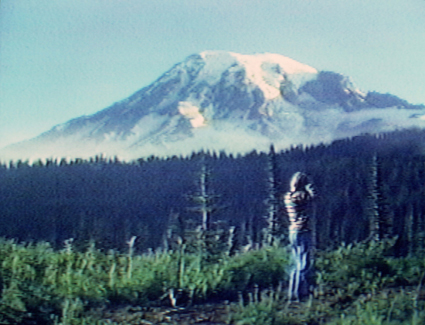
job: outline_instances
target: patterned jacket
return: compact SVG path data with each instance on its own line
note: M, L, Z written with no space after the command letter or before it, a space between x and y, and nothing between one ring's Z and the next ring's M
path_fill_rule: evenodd
M284 196L284 201L290 224L288 229L292 232L301 232L310 230L309 225L309 218L311 211L311 203L314 193L311 184L308 183L306 175L298 172L299 173L294 174L293 178L291 182L291 191L287 192Z

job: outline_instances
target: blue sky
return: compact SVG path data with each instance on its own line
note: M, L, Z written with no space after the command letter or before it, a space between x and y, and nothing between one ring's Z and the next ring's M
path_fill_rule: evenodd
M35 136L69 119L94 113L128 96L151 83L167 70L190 55L207 50L222 50L248 54L267 52L279 53L321 70L330 70L348 75L360 89L394 94L413 103L425 103L425 0L141 0L0 0L0 147Z

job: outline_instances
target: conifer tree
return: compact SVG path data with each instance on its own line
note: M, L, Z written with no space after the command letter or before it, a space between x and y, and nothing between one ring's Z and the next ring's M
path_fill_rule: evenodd
M369 237L374 240L379 240L381 236L379 215L378 198L378 169L377 156L375 153L372 158L369 170L367 189L368 193L367 198L367 212L369 219Z

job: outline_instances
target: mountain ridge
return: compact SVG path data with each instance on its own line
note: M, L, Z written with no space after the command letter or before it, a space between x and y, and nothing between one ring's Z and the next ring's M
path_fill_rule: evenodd
M155 81L127 98L91 115L78 117L55 127L33 139L7 147L0 151L0 157L35 158L64 156L73 157L86 157L101 154L108 156L117 155L125 159L154 155L164 156L178 154L187 154L204 149L246 152L254 149L267 150L273 143L278 149L292 145L324 142L365 133L389 131L409 127L425 127L425 105L412 105L394 95L360 91L349 78L335 72L321 71L278 54L268 53L249 55L220 51L206 51L190 56L167 71Z

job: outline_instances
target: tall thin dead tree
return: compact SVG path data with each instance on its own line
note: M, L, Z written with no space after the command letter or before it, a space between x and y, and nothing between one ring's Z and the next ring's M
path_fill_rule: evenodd
M188 196L198 205L189 209L192 211L199 212L201 215L201 229L204 231L209 230L211 225L211 214L215 211L217 207L214 203L217 196L212 193L209 188L209 181L210 173L205 163L202 163L201 171L199 175L198 190L195 194Z
M267 198L265 201L267 214L265 217L267 225L263 232L263 244L272 245L277 231L278 223L278 214L279 206L278 193L277 186L278 188L277 173L276 154L273 146L271 146L270 151L268 157L266 169L267 175L266 183L267 185Z

